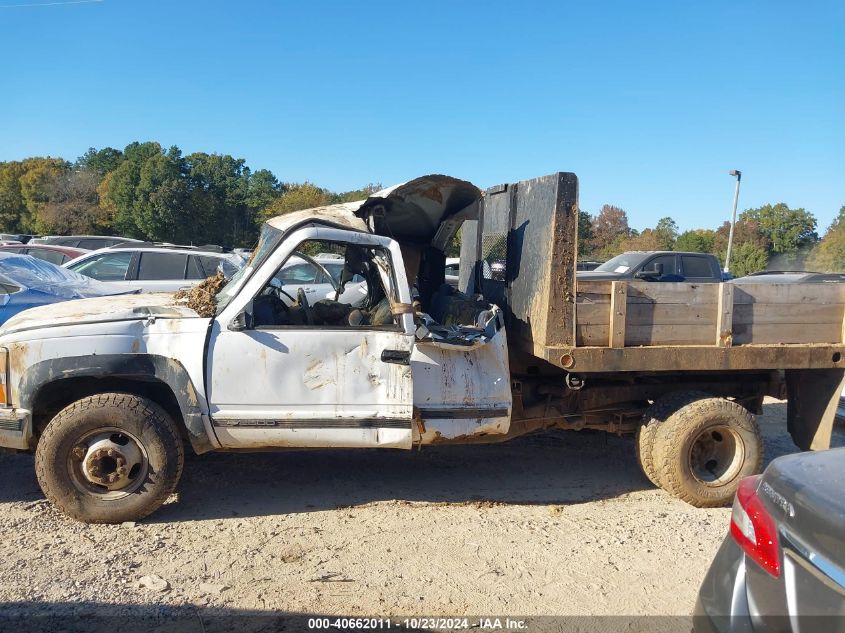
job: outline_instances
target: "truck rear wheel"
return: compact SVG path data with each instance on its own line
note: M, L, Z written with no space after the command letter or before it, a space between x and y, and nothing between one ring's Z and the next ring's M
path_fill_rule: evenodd
M721 398L705 398L687 404L679 409L658 427L654 440L654 464L661 487L681 499L697 507L718 507L731 502L741 479L759 472L762 463L763 447L756 419L749 411L737 403Z
M35 461L38 482L46 497L65 513L78 520L90 523L117 523L141 519L156 510L174 490L181 474L184 460L183 444L176 425L165 411L151 400L126 393L106 393L88 397L73 403L58 413L46 427L37 445Z
M655 486L662 487L659 478L659 473L654 461L654 445L656 434L660 425L664 423L670 416L684 406L696 400L708 398L708 394L697 391L686 391L667 394L657 399L644 413L641 425L637 431L635 442L637 461L643 472L646 476Z

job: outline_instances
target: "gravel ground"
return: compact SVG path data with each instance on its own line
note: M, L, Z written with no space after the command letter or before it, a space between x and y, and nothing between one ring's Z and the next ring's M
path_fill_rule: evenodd
M0 602L7 613L31 614L92 604L117 614L139 605L153 613L175 607L357 615L471 614L572 615L689 615L701 580L728 527L729 509L695 509L650 486L635 464L632 440L587 432L560 432L499 445L429 448L412 452L346 451L208 455L188 458L179 491L159 512L140 523L117 526L88 526L62 517L43 497L34 478L31 455L0 455ZM769 401L762 419L767 460L796 450L785 431L785 403ZM834 445L845 446L843 428L837 427Z

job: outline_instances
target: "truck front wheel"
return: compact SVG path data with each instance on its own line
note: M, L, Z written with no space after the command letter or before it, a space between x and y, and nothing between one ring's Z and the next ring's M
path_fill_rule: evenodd
M174 490L181 474L184 460L183 446L176 424L161 407L149 399L125 393L106 393L87 397L71 404L58 413L46 427L37 445L35 460L37 480L46 497L65 513L78 520L90 523L117 523L141 519L156 510Z
M677 497L697 507L717 507L730 503L742 478L758 473L762 464L763 447L756 419L749 411L737 403L726 399L712 397L694 401L681 407L658 427L654 439L654 464L660 486Z

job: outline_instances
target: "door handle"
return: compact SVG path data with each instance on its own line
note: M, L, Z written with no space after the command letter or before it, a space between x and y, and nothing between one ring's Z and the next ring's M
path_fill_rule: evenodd
M381 354L381 362L405 365L410 365L410 351L407 351L384 349Z

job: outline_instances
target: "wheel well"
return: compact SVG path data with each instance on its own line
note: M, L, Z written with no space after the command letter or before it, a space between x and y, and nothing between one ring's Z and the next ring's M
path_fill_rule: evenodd
M32 403L33 419L33 431L37 440L47 425L63 408L80 399L100 393L119 392L128 393L147 398L155 402L165 410L176 423L184 439L188 440L183 417L177 398L171 389L166 383L154 378L147 380L111 377L106 378L84 377L72 377L53 381L42 386L36 393Z

